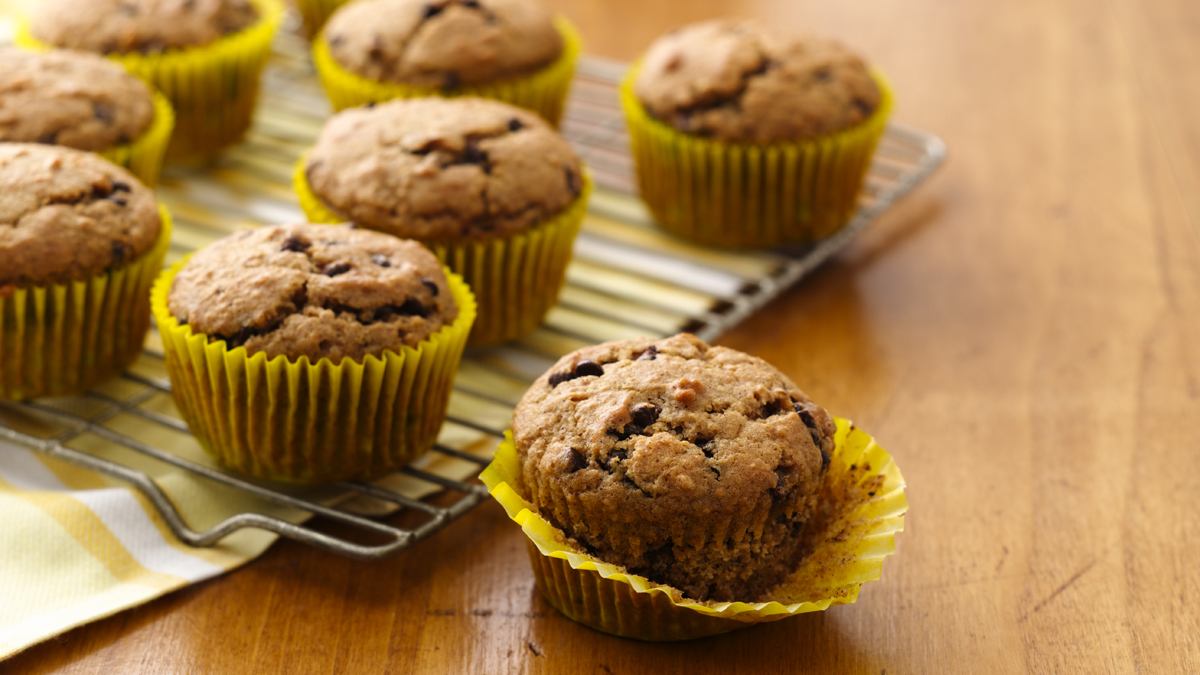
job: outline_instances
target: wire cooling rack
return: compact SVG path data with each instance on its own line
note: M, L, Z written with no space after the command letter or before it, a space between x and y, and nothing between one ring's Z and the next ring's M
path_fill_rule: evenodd
M560 356L590 343L641 336L664 337L685 330L711 341L831 257L882 212L924 180L945 157L945 144L931 133L890 125L871 167L857 213L849 226L816 245L799 250L732 252L694 247L656 229L636 193L628 141L616 91L624 65L586 57L581 61L561 129L590 167L596 186L559 302L539 329L521 341L468 351L458 375L446 423L434 451L420 461L376 482L345 481L311 488L262 482L223 471L202 455L173 405L157 336L152 330L143 358L119 379L82 396L0 405L0 437L133 485L151 501L180 540L195 546L209 546L241 528L258 528L340 554L366 559L386 557L431 535L487 498L486 488L472 480L488 462L524 389ZM175 229L167 262L244 226L304 220L291 191L291 166L314 141L330 110L316 80L303 41L287 33L276 40L275 53L265 73L259 110L247 139L206 167L168 167L158 193L174 215ZM247 509L205 529L193 529L160 482L170 472L182 472L252 495L263 508ZM323 527L321 519L350 527Z

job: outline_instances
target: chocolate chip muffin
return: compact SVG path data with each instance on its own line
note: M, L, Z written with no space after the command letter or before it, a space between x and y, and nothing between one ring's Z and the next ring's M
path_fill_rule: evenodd
M762 360L684 334L658 341L644 339L603 344L568 354L532 385L515 411L512 431L520 462L519 488L542 516L594 556L660 583L669 584L696 600L757 600L795 568L800 552L800 532L812 512L834 445L835 422L785 376Z
M58 144L83 150L97 151L128 143L142 135L150 128L154 115L153 98L148 87L118 64L96 55L69 51L30 52L13 48L0 48L0 141Z
M311 190L338 216L370 228L427 241L476 240L513 235L560 213L579 196L583 186L581 163L567 142L543 121L528 111L495 101L467 98L453 99L427 98L395 100L372 107L346 110L330 118L308 156L305 172Z
M550 12L533 0L360 0L337 9L326 25L321 36L335 61L345 70L370 80L441 88L451 90L464 85L474 85L500 81L527 75L553 62L563 50L563 38L556 29Z
M244 345L250 354L263 352L270 358L283 354L293 361L306 356L312 364L325 357L338 364L345 357L361 362L364 357L415 346L455 320L459 311L437 258L417 242L347 227L300 224L244 231L221 240L195 254L175 277L167 301L174 317L211 341L224 340L228 349Z
M222 37L249 27L259 18L258 10L248 0L42 0L31 18L30 31L35 38L50 45L70 49L103 53L156 53L172 49L207 45Z
M0 287L17 286L21 287L81 280L119 267L145 254L157 242L162 225L153 193L127 171L94 154L58 146L17 143L0 143L0 234Z
M754 22L723 19L686 26L659 38L644 56L635 85L636 96L652 115L681 131L726 141L765 142L808 139L856 126L870 116L879 105L881 93L863 60L840 44L820 38L788 35Z

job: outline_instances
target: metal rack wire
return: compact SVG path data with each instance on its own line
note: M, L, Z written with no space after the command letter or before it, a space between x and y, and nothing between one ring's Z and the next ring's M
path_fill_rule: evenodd
M894 125L888 129L870 171L859 209L850 225L829 238L802 250L733 253L696 248L657 230L636 197L627 137L616 94L622 64L587 58L580 65L562 129L589 166L598 188L592 201L560 301L540 330L518 342L468 352L459 374L446 426L434 451L422 461L376 483L345 481L310 489L271 484L231 474L186 454L143 439L156 429L186 434L188 428L172 409L156 336L148 336L147 350L138 365L114 384L78 397L0 405L0 437L135 486L151 501L180 541L206 547L243 528L257 528L347 556L366 559L387 557L428 537L488 498L485 487L471 480L488 461L524 388L563 354L586 344L641 335L666 336L686 329L710 341L758 309L837 252L888 207L923 181L945 157L945 145L935 135ZM247 224L303 219L290 193L291 166L316 136L328 112L300 40L283 35L264 79L264 93L255 125L245 143L225 153L214 167L170 170L159 193L175 215L176 229L169 260ZM148 472L114 458L75 447L84 436L251 495L263 504L287 507L301 515L291 519L249 509L199 531L191 527L162 486ZM424 521L406 528L387 516L402 508ZM306 522L311 515L348 527L317 528ZM122 432L116 420L123 419L148 434ZM436 493L455 495L431 501L423 497Z

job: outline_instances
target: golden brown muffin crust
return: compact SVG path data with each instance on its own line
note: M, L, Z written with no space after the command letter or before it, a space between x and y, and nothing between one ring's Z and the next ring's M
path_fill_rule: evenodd
M154 115L153 100L148 86L117 63L94 54L61 50L45 52L30 52L13 48L0 48L0 141L58 144L83 150L98 151L128 143L142 135L151 125Z
M459 86L495 82L528 74L550 64L562 52L563 40L554 25L550 12L533 0L358 0L340 8L329 20L322 34L333 57L343 68L371 80L453 89Z
M0 286L43 284L82 280L133 260L149 250L158 238L162 225L153 193L127 171L94 154L59 146L17 143L0 143L0 240Z
M219 241L195 254L174 278L168 297L168 308L179 321L208 336L211 341L224 340L229 349L244 345L249 353L265 352L268 357L283 355L294 361L305 355L314 363L324 356L338 364L345 357L361 362L364 357L415 346L455 319L459 313L440 263L430 252L417 242L344 226L297 224L243 231Z
M799 532L812 510L833 446L834 422L784 375L764 361L726 348L710 346L687 334L656 341L646 339L608 343L580 350L565 357L531 386L514 413L513 433L520 461L519 488L543 516L596 556L655 581L672 585L694 599L754 600L793 570L800 544Z
M208 45L220 38L248 27L258 19L258 12L248 0L41 0L31 19L30 30L33 36L44 43L63 48L103 53L160 52L170 49Z
M568 143L536 114L501 102L475 98L397 99L371 107L352 108L336 114L326 124L307 161L306 174L311 189L334 213L367 227L431 242L504 236L519 232L563 211L579 195L583 185L580 162Z
M756 22L724 19L689 25L660 37L647 51L634 87L637 97L652 115L681 131L728 141L764 142L807 139L852 127L868 118L880 103L880 92L863 61L840 44L823 39L788 35Z

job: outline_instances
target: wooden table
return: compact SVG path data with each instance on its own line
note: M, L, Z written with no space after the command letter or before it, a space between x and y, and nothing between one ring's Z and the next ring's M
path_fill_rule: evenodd
M719 15L748 15L840 37L862 49L889 74L899 95L895 119L941 134L952 153L939 174L818 273L721 341L776 363L829 410L854 419L895 455L909 483L910 515L881 581L866 585L858 603L693 643L656 645L608 637L565 620L536 594L520 533L491 502L410 552L380 563L353 562L284 541L242 570L67 634L0 664L2 673L425 673L996 672L1200 672L1200 572L1200 501L1191 495L1200 447L1200 78L1200 4L1192 0L1009 0L861 0L849 4L808 0L561 0L552 3L579 24L593 53L628 59L669 26Z

